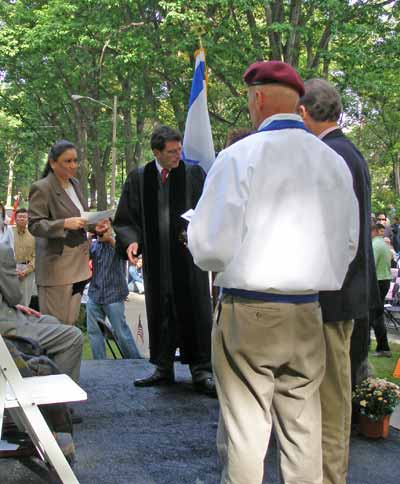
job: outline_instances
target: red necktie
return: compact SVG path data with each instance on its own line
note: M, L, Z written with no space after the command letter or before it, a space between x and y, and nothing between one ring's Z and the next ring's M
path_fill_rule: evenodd
M169 170L165 168L163 168L161 172L161 174L162 180L161 180L163 185L167 182L167 178L169 173Z

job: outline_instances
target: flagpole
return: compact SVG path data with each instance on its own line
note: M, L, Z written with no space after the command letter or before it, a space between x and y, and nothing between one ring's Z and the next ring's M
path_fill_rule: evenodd
M194 26L193 29L197 35L198 36L200 49L203 49L202 37L206 32L205 26L201 25L196 25L198 26Z
M205 57L205 51L203 45L202 38L205 33L206 33L206 27L202 25L198 25L193 28L198 37L199 45L199 49L195 53L196 56L198 51L203 51ZM206 91L208 87L208 80L207 65L205 60L206 71L206 75L205 73L206 79Z

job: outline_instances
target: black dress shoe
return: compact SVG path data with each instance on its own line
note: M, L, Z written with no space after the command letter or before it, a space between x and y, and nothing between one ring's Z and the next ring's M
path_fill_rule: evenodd
M165 385L169 385L174 383L174 374L171 372L163 372L157 369L156 369L152 375L146 378L134 380L134 385L138 387L145 387Z
M200 393L213 397L217 398L217 394L215 384L213 378L209 377L199 381L197 381L193 382L195 390Z
M74 411L76 410L69 408L71 419L72 424L80 424L83 422L83 418L78 414Z
M74 414L70 416L72 417L71 418L72 424L81 424L83 422L83 418L79 415L78 414Z

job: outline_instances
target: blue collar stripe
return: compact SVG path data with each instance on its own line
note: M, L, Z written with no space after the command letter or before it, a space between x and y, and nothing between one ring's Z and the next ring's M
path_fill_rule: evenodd
M288 120L275 120L270 123L265 127L259 130L258 132L267 131L271 131L287 129L302 129L308 132L310 132L306 127L304 123L300 121L287 119Z
M262 292L254 291L243 290L234 288L223 288L223 294L227 294L236 297L246 298L266 302L286 303L293 304L304 304L308 303L317 302L319 298L318 293L310 294L295 294L297 295L286 294L266 293Z

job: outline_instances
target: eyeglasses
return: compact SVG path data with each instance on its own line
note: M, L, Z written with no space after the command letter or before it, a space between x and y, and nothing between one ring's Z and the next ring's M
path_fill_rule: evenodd
M175 155L180 154L182 150L181 149L180 147L179 149L169 150L165 150L165 152L169 155Z

